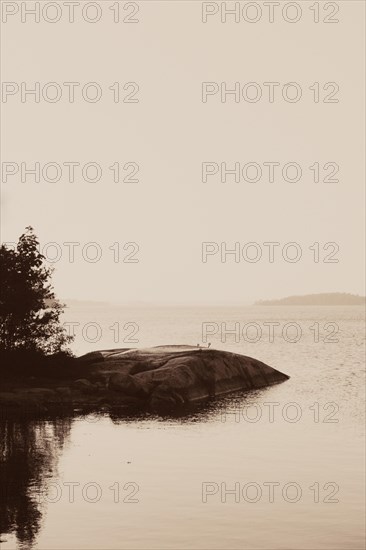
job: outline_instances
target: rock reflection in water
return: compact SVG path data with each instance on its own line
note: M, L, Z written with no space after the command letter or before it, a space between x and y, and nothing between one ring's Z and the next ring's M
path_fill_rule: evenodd
M0 502L0 537L5 540L7 535L15 535L20 548L31 548L35 542L42 523L43 508L41 498L36 498L46 490L47 480L55 473L59 454L70 431L72 419L57 418L49 421L41 420L32 420L25 419L0 419L0 485L1 489Z

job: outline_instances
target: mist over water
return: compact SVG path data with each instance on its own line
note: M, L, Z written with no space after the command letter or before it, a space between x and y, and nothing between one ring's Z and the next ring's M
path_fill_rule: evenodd
M1 48L1 242L1 271L5 272L4 299L0 297L0 347L5 383L0 392L0 550L360 550L365 548L365 310L359 306L286 306L278 304L360 303L365 294L365 194L364 190L365 2L358 0L209 0L52 0L0 0ZM254 387L284 377L259 363L215 350L252 357L289 376L284 382L256 390L226 394L164 417L145 412L233 387ZM65 342L57 313L74 340L71 346L76 357L93 351L137 347L139 353L93 355L92 363L42 356ZM146 347L189 344L178 349L142 352ZM71 296L63 315L54 300L66 301ZM27 414L22 405L44 412ZM236 306L259 300L259 306ZM144 412L126 414L127 407ZM43 351L38 362L34 349Z
M218 332L206 337L213 347L253 356L290 375L288 382L251 392L234 394L194 407L183 416L159 417L148 415L125 418L116 411L106 411L99 416L91 415L41 420L1 420L1 478L4 482L1 503L2 548L76 549L89 548L238 548L354 549L363 548L364 504L364 375L362 366L364 353L363 307L131 308L74 307L66 309L65 320L80 323L75 329L97 321L103 333L98 343L87 342L76 329L75 351L78 355L94 349L118 347L140 347L170 343L202 344L202 323L210 323L209 330ZM123 325L136 322L138 343L124 342ZM232 329L240 323L240 341L235 343L236 333L227 334L225 343L222 328ZM114 341L115 331L108 329L116 323L122 326L119 343ZM274 323L272 338L268 331L267 322Z

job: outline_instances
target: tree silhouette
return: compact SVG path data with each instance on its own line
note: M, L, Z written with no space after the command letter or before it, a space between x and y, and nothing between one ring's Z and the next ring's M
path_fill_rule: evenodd
M5 420L0 417L0 537L13 534L17 537L19 548L30 549L35 544L37 535L41 527L42 517L45 512L45 497L48 492L48 479L57 472L57 465L58 457L70 432L72 419L59 417L51 421L20 419L11 419Z
M63 305L57 301L50 281L53 269L46 266L44 256L40 253L38 240L33 231L32 227L27 227L25 233L20 237L15 250L2 244L0 248L0 270L1 282L0 305L0 350L7 352L19 351L32 352L39 352L44 355L66 351L67 344L72 341L72 337L68 336L65 329L60 322L60 316L63 312Z

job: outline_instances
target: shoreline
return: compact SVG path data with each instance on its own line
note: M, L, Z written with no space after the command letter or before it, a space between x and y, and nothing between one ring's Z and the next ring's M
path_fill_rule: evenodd
M228 352L205 348L179 345L140 349L116 349L93 352L72 360L72 366L64 374L61 367L48 378L46 369L42 376L34 376L24 377L21 383L10 376L3 382L0 394L0 411L2 415L44 413L60 410L73 411L78 409L96 413L111 408L118 408L125 412L157 412L178 411L188 406L239 391L248 391L282 382L288 379L287 375L253 358Z

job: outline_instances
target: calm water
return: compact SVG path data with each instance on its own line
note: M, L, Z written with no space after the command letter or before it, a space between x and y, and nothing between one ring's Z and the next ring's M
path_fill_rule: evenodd
M251 355L289 374L292 379L282 384L251 393L233 395L204 405L179 418L121 418L115 413L93 416L51 419L47 421L1 422L1 443L2 459L0 473L2 485L0 528L3 532L1 548L77 549L220 548L261 549L364 549L364 320L362 307L190 308L130 309L73 307L66 311L65 320L77 323L74 349L78 354L94 349L180 343L202 343L202 322L211 323L210 329L217 332L208 338L214 347ZM239 328L239 343L232 334L225 343L221 323L227 329ZM90 323L99 322L99 333ZM125 340L138 339L137 344Z

